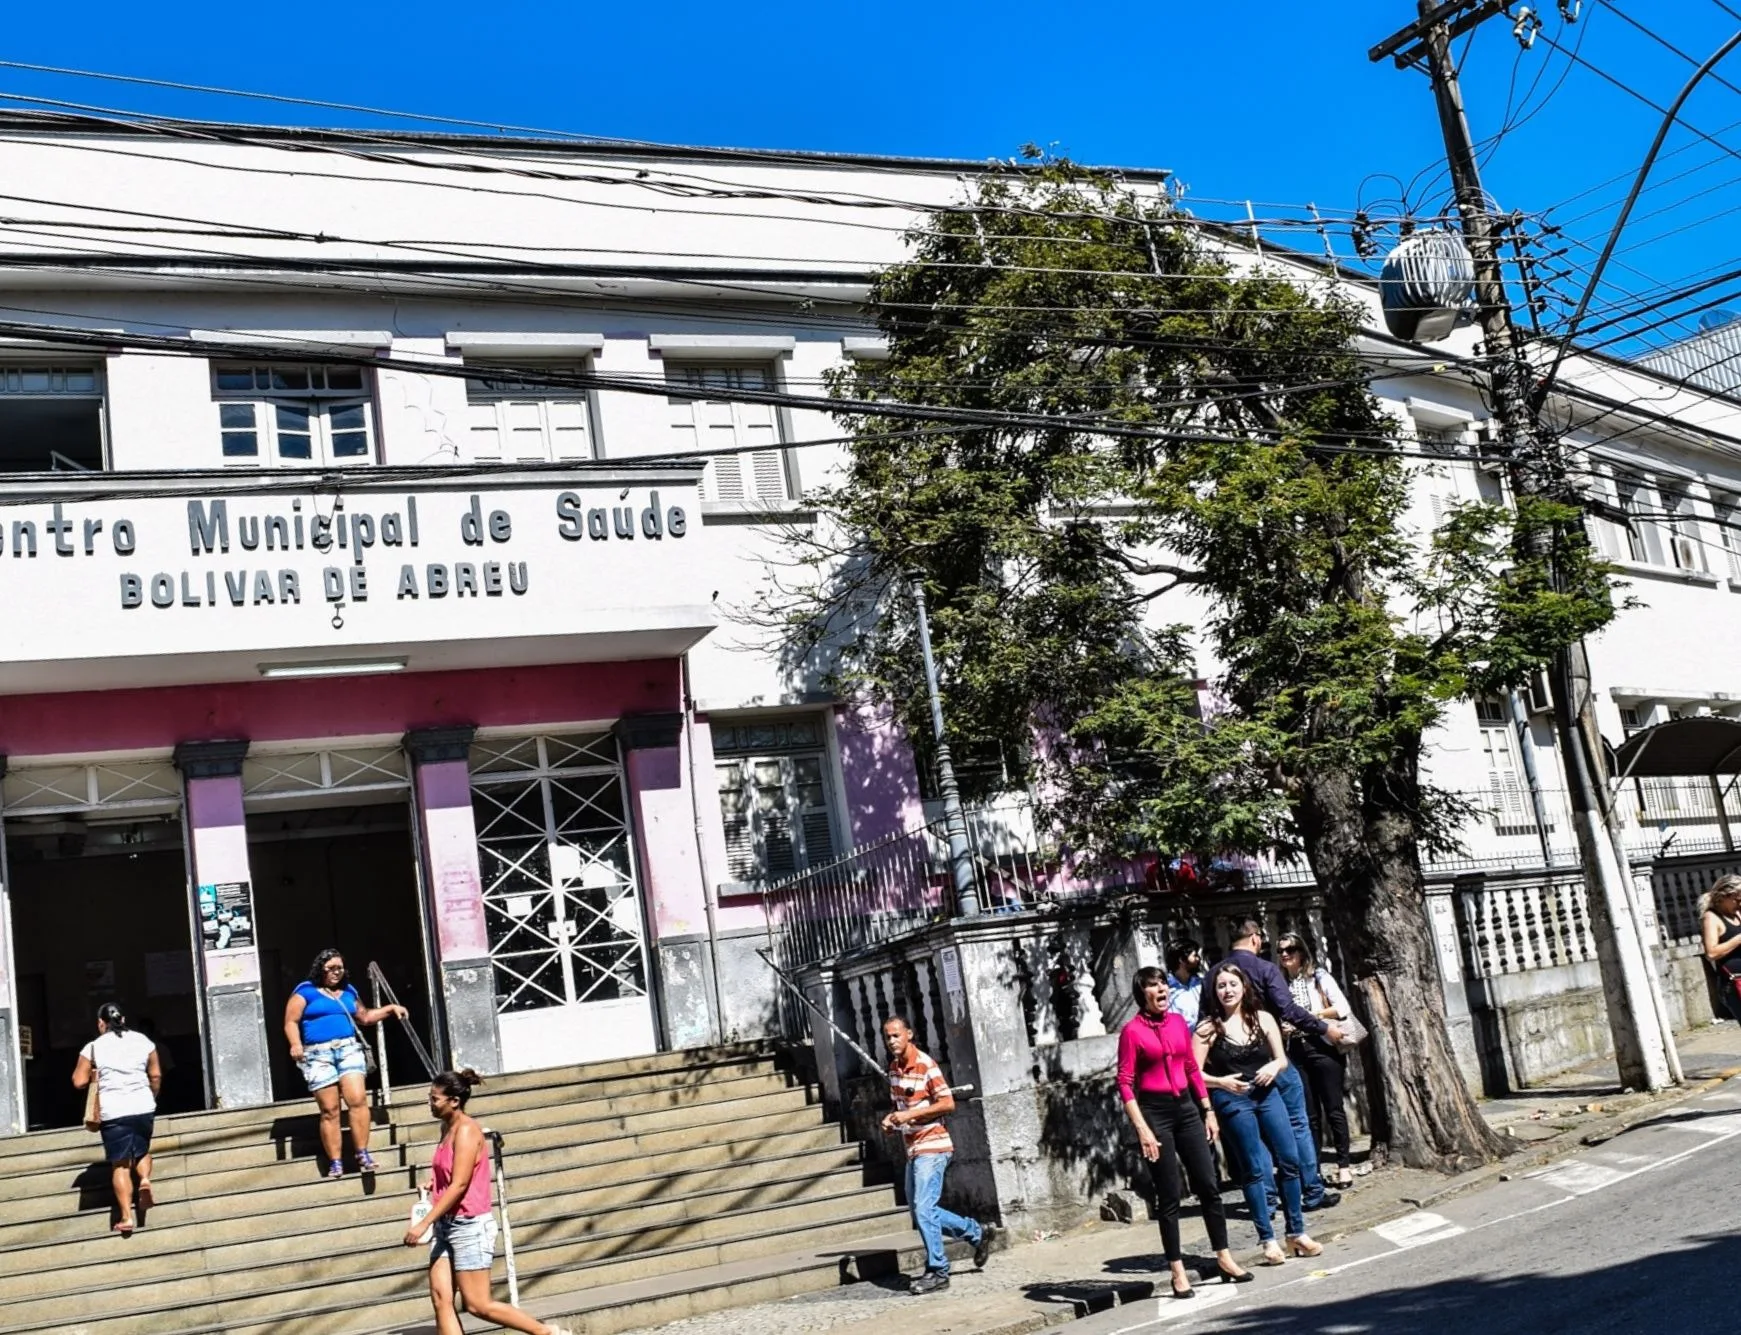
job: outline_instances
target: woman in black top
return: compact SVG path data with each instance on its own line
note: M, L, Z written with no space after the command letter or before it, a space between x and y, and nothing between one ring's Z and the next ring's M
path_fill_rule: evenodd
M1699 903L1703 952L1719 973L1725 1003L1732 1017L1741 1022L1741 875L1724 875L1701 898Z
M1302 1177L1296 1140L1276 1078L1289 1066L1276 1018L1261 1008L1246 972L1237 964L1223 963L1214 970L1205 986L1204 1017L1195 1034L1195 1052L1225 1137L1241 1161L1243 1180L1241 1184L1263 1248L1264 1264L1283 1265L1288 1253L1306 1258L1322 1253L1322 1247L1307 1235L1303 1216ZM1278 1244L1270 1217L1269 1199L1273 1185L1282 1199L1287 1233L1287 1252Z

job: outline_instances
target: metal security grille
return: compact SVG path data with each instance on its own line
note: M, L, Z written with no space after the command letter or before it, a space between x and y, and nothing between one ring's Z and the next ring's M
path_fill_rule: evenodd
M105 763L34 766L21 765L8 771L3 782L4 808L8 816L101 810L145 814L169 812L179 809L182 793L180 775L168 758L157 760L119 761Z
M645 942L619 753L611 733L587 734L476 740L472 754L472 790L486 921L500 1013L647 997Z
M328 794L363 794L371 792L404 792L410 785L405 755L401 748L394 745L340 750L251 754L244 760L242 776L245 797L250 803L271 802L306 798Z

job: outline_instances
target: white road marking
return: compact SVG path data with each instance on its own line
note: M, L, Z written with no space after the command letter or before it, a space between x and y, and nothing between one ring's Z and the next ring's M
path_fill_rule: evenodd
M1566 1162L1527 1176L1531 1179L1575 1195L1584 1195L1604 1188L1631 1175L1629 1171L1594 1162L1573 1160Z
M1443 1240L1467 1232L1465 1227L1454 1223L1439 1214L1423 1211L1417 1212L1376 1226L1369 1231L1400 1248L1406 1248Z

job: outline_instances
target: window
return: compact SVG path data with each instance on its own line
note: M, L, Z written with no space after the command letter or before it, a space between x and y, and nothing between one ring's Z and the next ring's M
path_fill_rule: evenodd
M220 364L214 368L215 396L218 400L221 446L224 462L259 466L368 462L373 458L369 398L362 366Z
M1663 510L1670 517L1664 521L1665 553L1671 564L1680 569L1702 573L1706 570L1706 560L1694 499L1686 492L1664 486L1661 493Z
M1718 496L1715 503L1715 514L1717 527L1727 559L1728 575L1731 581L1741 585L1741 499L1733 496Z
M816 717L713 727L717 784L732 882L768 884L826 863L838 855L822 720Z
M1661 527L1655 522L1642 516L1650 507L1648 494L1638 484L1622 482L1617 484L1618 506L1625 545L1623 556L1635 562L1660 565L1665 563Z
M480 367L480 378L467 380L469 457L482 461L556 461L594 458L590 403L587 391L531 383L503 371L497 374ZM578 373L583 367L551 367L554 373Z
M89 365L0 364L0 472L91 471L105 468L102 388L98 370Z
M1488 793L1498 834L1534 833L1536 827L1532 801L1524 779L1519 756L1519 739L1506 701L1495 696L1476 700L1475 705L1487 767Z
M705 500L748 505L779 503L791 498L791 487L777 409L773 404L673 397L669 399L676 452L734 451L713 455L708 462L704 479ZM667 366L667 382L697 389L768 392L775 389L771 368L758 365L676 364Z

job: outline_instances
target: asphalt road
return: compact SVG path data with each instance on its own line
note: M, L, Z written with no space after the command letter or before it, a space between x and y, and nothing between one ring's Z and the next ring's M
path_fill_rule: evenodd
M1538 1335L1654 1331L1683 1335L1733 1330L1741 1324L1736 1281L1741 1235L1741 1081L1731 1081L1634 1130L1572 1158L1391 1223L1327 1243L1323 1257L1258 1271L1255 1283L1235 1287L1200 1283L1192 1300L1158 1299L1085 1319L1068 1327L1072 1335L1155 1335L1263 1332L1299 1335L1366 1335L1370 1332L1441 1332L1451 1335Z

